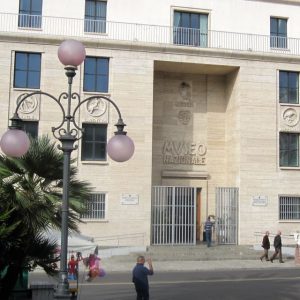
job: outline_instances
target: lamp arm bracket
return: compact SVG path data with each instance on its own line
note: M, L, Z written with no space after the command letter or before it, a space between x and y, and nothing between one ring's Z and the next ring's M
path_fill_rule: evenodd
M79 130L80 130L80 128L76 122L75 119L75 115L81 106L82 105L87 102L94 99L101 99L106 101L112 104L116 110L117 111L119 120L118 119L118 124L122 123L123 126L126 126L123 122L120 110L119 109L115 102L109 98L105 96L98 95L96 96L91 96L78 103L78 104L74 109L72 117L72 121L75 127ZM74 92L72 95L75 94Z
M18 116L18 111L23 102L28 98L34 95L44 95L55 101L59 106L62 112L63 116L62 115L62 120L60 124L57 128L58 128L62 127L65 121L65 110L62 104L61 103L61 98L68 94L66 93L62 93L59 97L58 99L52 95L48 93L40 91L35 91L37 92L27 93L18 101L15 111L15 115L16 113Z

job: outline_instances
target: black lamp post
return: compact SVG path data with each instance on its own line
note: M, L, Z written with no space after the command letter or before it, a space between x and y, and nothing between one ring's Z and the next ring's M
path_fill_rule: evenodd
M63 167L63 184L62 207L61 236L61 256L59 276L59 281L55 293L55 299L70 299L69 287L67 269L68 235L69 188L70 162L71 152L78 147L73 144L82 137L82 130L75 120L75 115L81 105L92 99L101 99L111 103L118 113L118 120L116 124L117 130L114 135L109 141L107 145L107 151L109 156L114 160L120 162L126 161L131 158L134 152L134 146L133 142L126 134L124 130L125 125L122 119L120 111L116 104L110 98L103 96L91 96L81 101L79 94L72 92L72 88L73 78L76 74L77 67L85 60L85 48L80 42L73 40L66 40L60 46L58 50L58 59L65 65L66 75L68 79L68 92L64 92L57 98L47 93L39 91L24 95L19 101L16 108L8 131L2 136L0 144L2 150L7 156L18 157L22 156L28 151L30 144L28 137L25 132L21 130L21 124L22 120L18 115L18 111L21 105L27 98L38 94L47 96L58 104L61 110L63 115L61 123L56 127L52 127L53 136L60 141L59 149L63 151L64 156ZM66 108L61 104L62 100L67 100L67 104ZM77 104L73 110L71 104L75 99Z

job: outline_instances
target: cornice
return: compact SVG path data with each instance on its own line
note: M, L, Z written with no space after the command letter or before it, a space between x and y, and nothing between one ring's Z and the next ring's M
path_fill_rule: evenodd
M244 1L260 2L274 3L278 4L293 5L300 6L300 0L246 0Z
M154 53L164 54L185 55L192 56L211 57L229 59L237 59L272 62L291 63L300 63L300 56L285 54L275 54L267 52L263 53L259 52L229 50L209 48L202 48L186 46L180 46L169 44L153 44L138 42L119 41L99 39L93 39L81 37L76 38L77 40L82 42L88 48L92 48L116 50L130 51ZM0 33L0 43L10 42L13 43L40 44L38 45L59 45L64 40L71 37L57 36L53 36L47 35L47 36L23 34L21 35L13 33Z

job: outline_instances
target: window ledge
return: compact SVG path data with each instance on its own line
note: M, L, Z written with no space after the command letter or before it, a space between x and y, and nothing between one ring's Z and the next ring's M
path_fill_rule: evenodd
M296 219L298 220L279 220L278 223L300 223L300 219Z
M92 165L109 165L109 162L107 161L81 161L81 164Z
M95 92L91 91L83 91L83 94L90 95L94 95L101 96L110 97L111 95L111 93L100 92L96 92L95 90Z
M107 37L108 35L108 33L106 32L98 32L90 31L92 32L85 31L84 34L86 35L101 36Z
M279 47L270 47L271 50L280 51L290 52L290 49L289 48Z
M13 89L16 91L25 91L32 92L41 91L41 89L39 88L20 88L14 87Z
M29 27L18 27L19 30L23 30L38 31L42 31L44 30L40 27L33 27L27 26Z
M299 107L300 105L300 103L279 103L281 107L282 106L295 107Z
M300 167L279 167L281 171L282 170L292 170L299 171L300 169Z
M82 218L83 219L80 219L86 223L107 223L110 222L106 219L86 219Z

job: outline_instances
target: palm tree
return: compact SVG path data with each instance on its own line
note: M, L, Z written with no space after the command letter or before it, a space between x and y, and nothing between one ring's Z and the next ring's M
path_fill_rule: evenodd
M21 158L9 158L0 154L0 210L2 218L0 216L0 235L5 236L0 245L0 298L4 300L8 298L19 276L24 269L32 270L39 264L47 273L52 274L56 273L55 263L58 259L55 255L57 244L44 237L42 233L49 228L59 229L61 225L61 208L63 164L63 155L50 140L47 136L32 140L30 150ZM70 230L78 232L79 215L84 212L84 200L89 197L91 189L88 183L76 179L77 170L73 165L70 170L69 201L70 210L68 224Z

